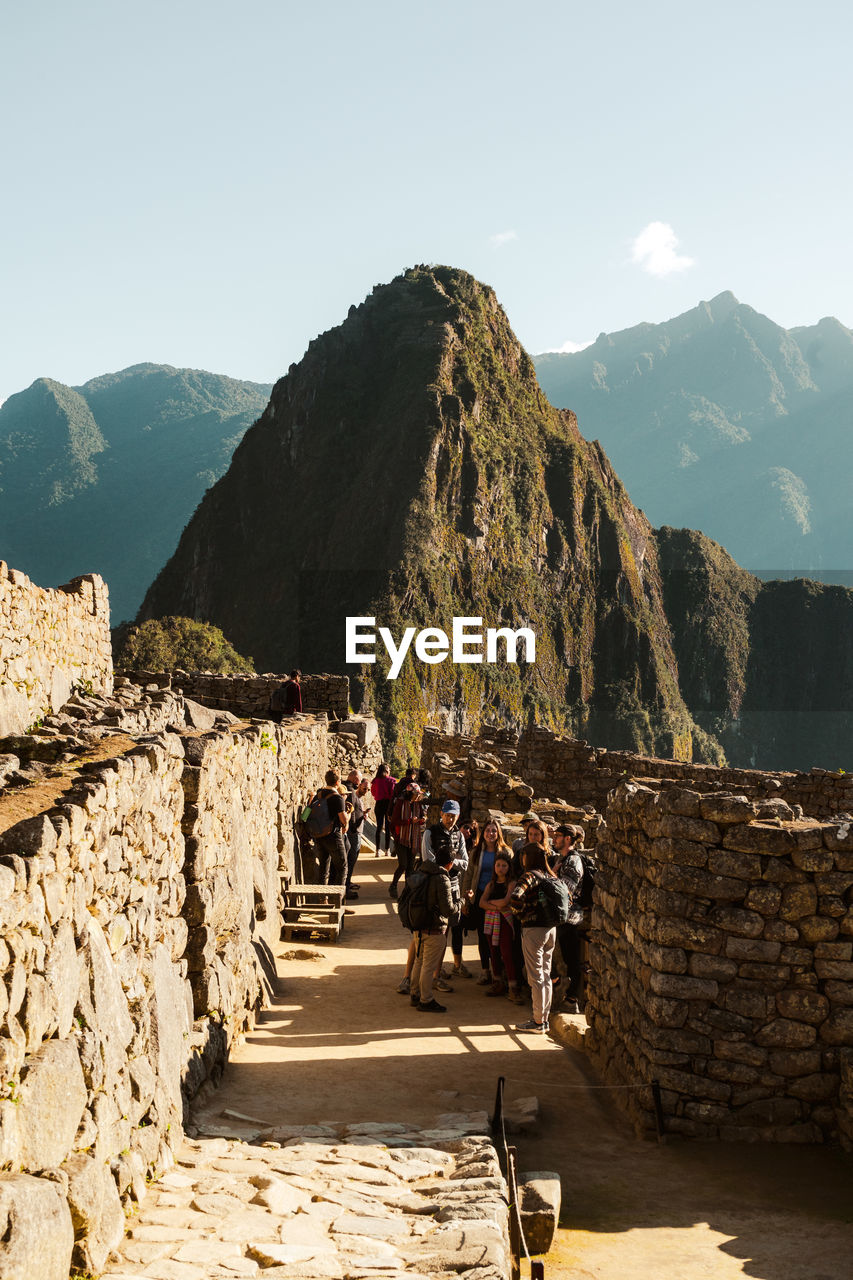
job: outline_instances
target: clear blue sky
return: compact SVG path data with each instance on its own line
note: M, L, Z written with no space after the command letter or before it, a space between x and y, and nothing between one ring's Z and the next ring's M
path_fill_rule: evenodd
M646 320L661 321L725 289L789 327L832 314L853 326L853 272L850 66L853 11L847 0L722 0L714 5L616 0L599 4L563 2L327 0L150 0L145 5L34 0L5 7L0 23L2 138L0 400L43 374L71 384L148 359L271 382L299 359L312 336L342 321L350 304L416 261L460 265L494 286L522 343L533 353Z

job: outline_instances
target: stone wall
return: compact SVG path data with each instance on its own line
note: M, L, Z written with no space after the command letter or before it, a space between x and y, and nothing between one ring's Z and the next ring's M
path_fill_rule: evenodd
M249 675L221 675L210 673L123 671L122 675L141 685L152 683L180 690L187 697L206 706L224 709L242 718L267 717L271 694L288 676L279 674ZM312 674L301 677L303 708L305 712L316 713L326 712L331 720L346 720L349 713L349 679L346 675Z
M75 687L109 693L113 675L110 641L108 592L105 582L94 574L76 578L70 583L53 591L35 586L26 576L0 561L0 736L23 733L46 713L60 708Z
M0 793L0 1208L10 1212L15 1230L0 1242L0 1274L16 1274L17 1255L28 1256L46 1221L67 1263L97 1273L122 1232L126 1202L146 1195L147 1180L167 1167L190 1100L204 1084L218 1080L234 1038L252 1025L276 978L272 947L279 935L282 882L294 878L295 818L333 760L345 770L365 752L356 735L331 733L326 717L304 717L284 725L231 723L232 717L186 706L176 690L141 689L121 681L112 699L99 695L76 696L35 734L15 738L17 770ZM43 811L21 821L7 821L37 787L60 789ZM187 727L202 712L212 726L206 731ZM87 762L89 753L107 755L114 741L116 755Z
M853 812L853 775L816 768L808 772L771 772L726 768L661 759L592 747L586 742L558 735L546 728L532 725L519 735L486 727L476 737L446 734L428 727L423 736L422 764L429 769L438 786L474 805L514 812L522 808L525 794L540 800L562 800L579 807L587 805L602 812L606 807L608 794L627 777L655 789L686 786L705 791L733 791L755 799L777 797L813 816L822 818Z
M139 746L130 753L87 770L51 811L13 825L0 838L0 1075L0 1159L3 1169L28 1175L27 1183L14 1186L17 1213L47 1197L52 1222L69 1242L77 1235L77 1261L82 1268L97 1271L124 1229L123 1198L144 1196L146 1179L171 1164L170 1131L179 1131L182 1118L181 1077L193 1018L184 954L187 932L181 911L184 902L181 777L184 753L175 735L165 735L161 742Z
M667 1130L692 1137L803 1142L853 1137L853 823L799 818L782 800L753 803L744 797L674 788L662 791L623 782L611 798L597 850L600 868L592 923L586 1045L609 1081L622 1084L660 1082ZM648 1089L623 1094L640 1122L651 1125L652 1100Z
M215 1010L221 1017L229 1040L244 1027L248 1013L263 1004L275 971L273 948L280 935L281 884L295 879L295 816L329 764L330 739L324 722L307 721L285 726L239 727L230 733L214 732L183 739L187 762L183 775L187 897L184 914L189 928L187 955L196 1018Z

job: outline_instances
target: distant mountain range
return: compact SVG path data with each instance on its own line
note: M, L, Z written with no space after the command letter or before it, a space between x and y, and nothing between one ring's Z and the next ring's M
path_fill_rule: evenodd
M599 439L633 500L656 526L695 527L723 545L736 561L762 576L818 576L823 580L853 586L853 333L833 317L814 325L786 330L726 292L669 321L601 335L589 348L574 354L550 353L534 357L540 384L554 405L575 410L586 436Z
M338 327L318 337L274 389L268 407L237 448L226 474L208 491L143 603L140 618L179 614L212 621L262 668L348 671L357 703L363 693L382 720L385 747L398 762L415 754L424 722L466 731L486 721L520 725L532 720L583 735L594 743L671 756L774 767L848 766L853 722L853 591L812 582L760 583L703 533L653 527L630 499L600 445L586 441L573 413L552 408L493 291L454 267L419 266L376 289ZM408 654L396 679L385 679L390 664L380 644L374 664L349 665L345 653L345 618L373 618L399 642L405 626L450 630L453 617L480 618L491 627L527 627L536 632L536 664L458 664ZM720 346L715 403L728 406L729 432L746 433L754 405L735 411L724 395L731 376L722 365L732 340ZM784 406L810 368L793 339L786 339L793 372L776 393ZM718 332L738 304L727 297L705 308L706 324ZM692 437L698 452L713 434L707 424ZM770 325L745 308L754 330Z
M272 386L239 381L216 374L153 364L140 364L73 388L44 377L0 405L0 557L44 586L57 585L80 573L98 572L109 582L113 622L134 617L147 587L173 551L181 531L207 488L225 471L243 434L266 406Z

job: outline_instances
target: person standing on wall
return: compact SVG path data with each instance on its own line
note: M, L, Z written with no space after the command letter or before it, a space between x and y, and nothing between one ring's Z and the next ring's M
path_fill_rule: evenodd
M303 708L301 686L300 682L302 673L299 669L293 669L288 680L282 685L283 697L283 716L290 716L302 712Z

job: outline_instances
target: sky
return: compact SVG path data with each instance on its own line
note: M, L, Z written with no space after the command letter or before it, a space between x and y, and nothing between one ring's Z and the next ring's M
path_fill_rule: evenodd
M853 327L853 258L849 74L853 9L845 0L720 0L714 5L608 0L596 5L568 0L431 0L426 5L344 0L150 0L144 5L34 0L0 14L0 316L0 401L44 375L73 385L144 360L193 367L267 383L283 375L317 334L342 322L350 305L416 262L461 266L494 287L521 341L531 353L583 345L602 332L669 318L726 289L783 325L811 324L828 314Z

